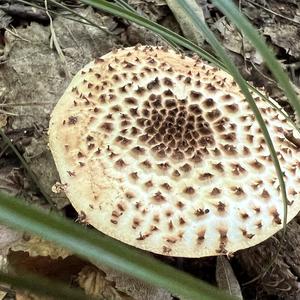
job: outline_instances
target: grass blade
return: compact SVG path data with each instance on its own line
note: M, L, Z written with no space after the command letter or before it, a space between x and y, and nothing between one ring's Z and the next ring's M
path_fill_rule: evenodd
M287 75L282 68L280 64L276 58L272 50L268 47L264 41L259 35L257 31L246 18L242 15L238 9L231 0L213 0L212 2L234 23L253 44L258 51L264 59L265 62L274 76L287 97L290 103L295 110L296 114L300 117L300 100L293 88Z
M212 62L217 66L228 71L233 77L239 85L256 117L257 120L262 130L271 154L279 181L284 205L283 217L284 231L286 227L287 217L287 204L288 202L285 185L281 168L276 153L275 149L265 123L248 88L249 85L246 82L242 77L237 69L228 57L225 51L214 35L203 21L199 19L186 1L178 2L182 7L193 20L198 29L203 32L207 40L224 63L220 64L218 60L210 54L208 56L205 54L204 58ZM136 14L126 9L121 8L116 5L103 0L80 0L83 2L117 16L125 18L138 24L144 26L168 39L171 39L178 44L191 50L199 54L198 46L170 30Z
M168 36L163 36L163 34L159 33L162 37L164 39L170 43L175 49L180 49L178 46L184 47L196 53L201 57L212 63L214 65L224 70L224 71L228 71L224 65L220 60L192 42L160 25L150 21L138 15L132 7L128 3L123 0L115 0L116 4L113 11L111 10L111 6L107 8L107 4L108 2L101 0L96 0L98 8L110 13L121 16L126 19L136 23L157 33L166 30L168 31ZM283 116L287 119L290 124L300 133L300 129L284 110L273 103L268 97L264 95L254 87L247 82L248 87L260 97L266 101L274 108ZM74 19L64 15L64 17L84 24L89 25L103 29L93 22L79 14L75 14L80 18ZM17 0L17 1L43 9L46 9L31 2L24 0ZM92 4L91 0L81 0L81 1L91 5L95 6L95 0ZM65 5L60 4L61 8L65 9ZM132 13L130 15L125 11L128 10ZM57 12L51 11L54 14L58 14ZM53 3L58 1L51 0ZM147 23L143 22L145 19ZM159 30L155 30L156 27ZM178 39L180 39L180 45ZM121 13L118 15L117 12ZM104 5L103 2L106 2ZM81 21L80 19L85 20Z
M101 10L111 14L119 17L124 18L137 24L147 28L165 38L174 42L178 45L186 48L197 53L201 53L201 56L205 59L212 62L217 66L224 69L223 63L217 59L212 55L206 51L202 49L192 42L179 35L168 29L139 15L131 10L119 6L113 3L108 2L104 0L80 0L82 2L95 7Z
M199 19L187 2L181 2L182 7L198 27L202 31L206 38L220 58L225 63L226 67L229 72L233 77L240 87L254 114L256 119L259 124L269 149L272 159L277 175L279 181L281 193L283 201L283 233L280 245L276 254L272 259L269 265L265 271L265 273L269 270L273 263L279 253L285 234L287 221L287 205L288 201L284 179L283 175L277 155L271 138L265 123L255 102L249 90L246 82L241 75L236 67L226 53L226 52L221 44L217 39L213 33L203 21Z
M158 24L155 23L139 15L133 11L115 4L108 2L104 0L81 0L81 2L88 4L113 15L124 18L137 24L145 27L160 35L167 40L175 43L180 46L190 50L196 53L201 57L212 63L214 65L228 72L227 68L222 61L187 39ZM273 107L283 116L287 119L292 126L300 133L300 130L292 120L287 114L264 95L254 87L247 83L246 83L249 88L266 101ZM120 0L118 0L118 1L120 5Z
M206 299L209 300L233 300L233 298L211 286L191 276L162 263L153 258L107 236L102 235L98 232L90 230L56 215L48 213L26 205L21 201L6 195L0 194L0 222L19 229L32 232L67 248L83 257L92 261L102 263L120 271L139 278L151 284L163 287L177 295L181 295L190 300Z
M68 287L67 285L60 282L55 281L44 278L42 278L39 276L31 274L23 275L25 274L19 275L15 275L3 273L0 272L0 282L5 283L11 285L15 288L23 290L28 290L33 292L38 295L48 296L55 297L55 299L86 300L92 299L86 295L81 290Z

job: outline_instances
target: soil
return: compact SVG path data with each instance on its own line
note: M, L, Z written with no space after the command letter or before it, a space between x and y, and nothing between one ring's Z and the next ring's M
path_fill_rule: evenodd
M93 23L106 28L105 32L98 27L81 24L78 18L52 5L51 21L43 9L36 9L30 6L8 0L0 0L0 127L25 159L26 167L18 159L16 155L4 140L0 138L0 189L15 196L21 197L26 201L42 207L47 210L54 209L69 218L78 221L78 217L67 198L53 189L59 178L50 152L47 145L47 131L50 113L76 72L91 60L104 54L117 47L133 46L138 43L156 45L166 43L161 38L145 29L120 19L85 6L76 1L63 1L63 3ZM278 249L281 233L252 248L237 252L229 260L229 268L233 270L230 276L237 280L235 284L245 300L260 299L300 299L300 218L295 218L288 226L283 245L270 271L263 276L263 272ZM241 10L257 28L275 52L282 65L287 71L296 89L300 89L300 5L298 0L238 0ZM246 79L253 82L255 86L262 87L294 118L293 111L256 51L244 38L241 34L208 0L196 0L206 22L222 42ZM98 270L87 263L78 260L76 272L72 269L77 274L83 269L94 277L104 278L107 290L117 290L119 299L179 299L163 290L150 287L100 266ZM192 27L187 30L188 22L184 23L177 17L181 14L170 5L172 1L156 0L129 0L130 4L140 13L180 34L184 33L207 50L212 50ZM219 277L228 270L217 268L218 276L216 276L216 258L191 259L156 257L203 280L215 285L220 285ZM10 247L11 264L15 266L20 254L14 254ZM5 294L3 299L14 299L18 292L13 291ZM13 232L9 237L6 246L10 246L17 233ZM32 1L39 5L44 6L44 1ZM29 245L23 252L31 253ZM41 262L30 260L30 265ZM261 276L252 283L250 281L257 276ZM35 176L30 176L27 166ZM24 293L22 299L28 299ZM137 290L144 290L143 295ZM85 286L79 285L86 290Z

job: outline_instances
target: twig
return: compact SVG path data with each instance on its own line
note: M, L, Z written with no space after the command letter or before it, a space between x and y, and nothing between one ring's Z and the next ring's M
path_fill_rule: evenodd
M28 19L40 21L44 22L47 21L47 16L43 10L39 9L34 9L31 7L19 4L7 4L5 5L1 5L0 7L3 11L9 15L25 19Z
M7 28L5 30L11 34L12 35L18 38L23 41L31 43L30 42L30 41L24 38L17 33L16 32L15 28L13 27L11 27L15 30L13 31Z
M61 14L55 11L48 9L48 12L52 14L53 15L62 16L67 19L80 23L85 24L83 25L88 25L96 27L102 30L101 26L98 25L94 23L90 22L85 18L83 17L81 18L87 20L86 22L78 19L72 18L67 15ZM25 0L15 0L17 1L45 11L45 8L38 5ZM80 16L80 15L75 12L73 12L71 11L72 14ZM62 6L64 7L65 6L59 3L58 2L57 6L61 5ZM68 10L67 8L64 9Z
M74 15L77 16L82 19L86 21L88 24L85 24L87 25L89 24L95 26L96 27L104 32L108 34L113 35L113 33L106 29L108 28L101 26L91 21L87 18L81 15L73 10L62 4L54 0L48 0L53 3L58 7L62 8L67 11L68 11Z
M50 43L50 48L53 48L53 44L64 66L64 69L66 73L67 78L70 79L71 77L71 75L69 71L65 57L57 39L57 38L53 25L53 21L51 16L48 10L48 7L47 0L45 0L44 3L46 11L47 16L49 17L50 23L50 30L51 34Z
M10 112L8 112L4 110L0 109L0 113L3 114L11 116L20 116L18 114Z

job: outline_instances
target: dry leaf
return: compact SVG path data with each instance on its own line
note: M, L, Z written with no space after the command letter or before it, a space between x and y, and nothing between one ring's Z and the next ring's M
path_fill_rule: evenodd
M264 29L263 34L269 36L274 44L284 49L290 55L296 58L299 58L300 49L299 30L299 26L283 24L275 25L277 24L272 24L272 26L266 26Z
M0 300L4 299L7 294L6 292L2 291L0 291Z
M57 194L53 192L52 187L59 177L51 154L48 147L48 136L42 135L38 139L32 138L30 145L26 146L25 149L24 157L28 164L31 170L39 180L39 184L43 187L44 191L50 196L52 201L55 203L57 208L61 209L70 203L64 193Z
M115 283L115 288L118 290L123 292L137 300L143 299L144 300L172 300L173 298L171 294L167 291L163 289L147 284L140 280L136 278L112 269L103 265L97 264L97 267L103 271L106 275L106 279L110 281Z
M216 28L219 32L222 37L222 45L227 49L235 53L239 54L244 55L248 58L250 57L250 53L256 53L255 49L253 47L247 40L248 39L243 39L242 35L238 31L232 24L228 23L228 22L225 17L221 17L223 18L220 18L214 23L213 28Z
M7 124L7 115L5 114L0 114L0 129L5 127Z
M28 183L24 177L24 175L21 170L20 168L17 168L13 166L5 166L0 169L0 190L7 193L12 196L17 196L21 194L25 189L25 185Z
M102 271L93 266L85 266L80 272L78 276L78 282L80 287L84 289L85 293L90 296L97 297L101 299L122 300L135 300L129 296L124 293L117 290L114 283L106 279L106 274Z
M84 266L88 265L89 263L74 255L71 255L65 258L61 258L53 259L48 256L35 256L33 257L29 256L28 252L19 251L15 252L14 251L10 251L7 257L8 265L8 270L17 274L21 275L27 272L31 273L51 279L63 282L70 284L73 278L75 278Z
M67 250L49 241L47 241L37 236L31 236L27 235L25 240L21 240L17 243L11 246L10 250L16 252L18 251L27 252L30 257L43 256L48 256L52 259L65 258L72 254Z
M50 297L38 295L35 295L28 291L21 291L17 290L16 293L16 300L56 300Z
M2 254L6 254L8 250L8 248L22 238L22 233L15 231L11 229L4 225L0 225L0 253ZM0 269L1 267L1 262L0 264Z
M204 38L202 34L196 27L193 22L186 14L181 8L181 7L176 0L166 0L167 3L169 7L173 13L181 28L184 34L184 36L196 43L198 45L203 45L204 43ZM197 4L195 0L189 0L189 3L192 7L195 13L198 15L201 20L205 21L204 15L201 7Z
M227 258L223 256L218 256L217 258L216 273L216 280L219 288L225 290L231 295L237 298L242 300L243 298L241 291L241 289L239 283Z

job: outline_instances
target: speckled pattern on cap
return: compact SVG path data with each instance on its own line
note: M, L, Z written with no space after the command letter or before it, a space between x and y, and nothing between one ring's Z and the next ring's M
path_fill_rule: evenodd
M268 148L260 128L248 104L231 77L224 72L193 58L183 56L170 49L146 46L113 51L90 63L77 74L53 111L49 131L49 143L62 183L66 185L66 194L77 211L85 217L85 221L104 233L133 246L160 254L185 257L198 257L225 254L255 245L282 229L283 207L278 181ZM288 210L288 220L292 219L300 210L300 150L286 138L286 133L294 129L277 111L257 96L256 101L272 137L285 177L289 201Z

